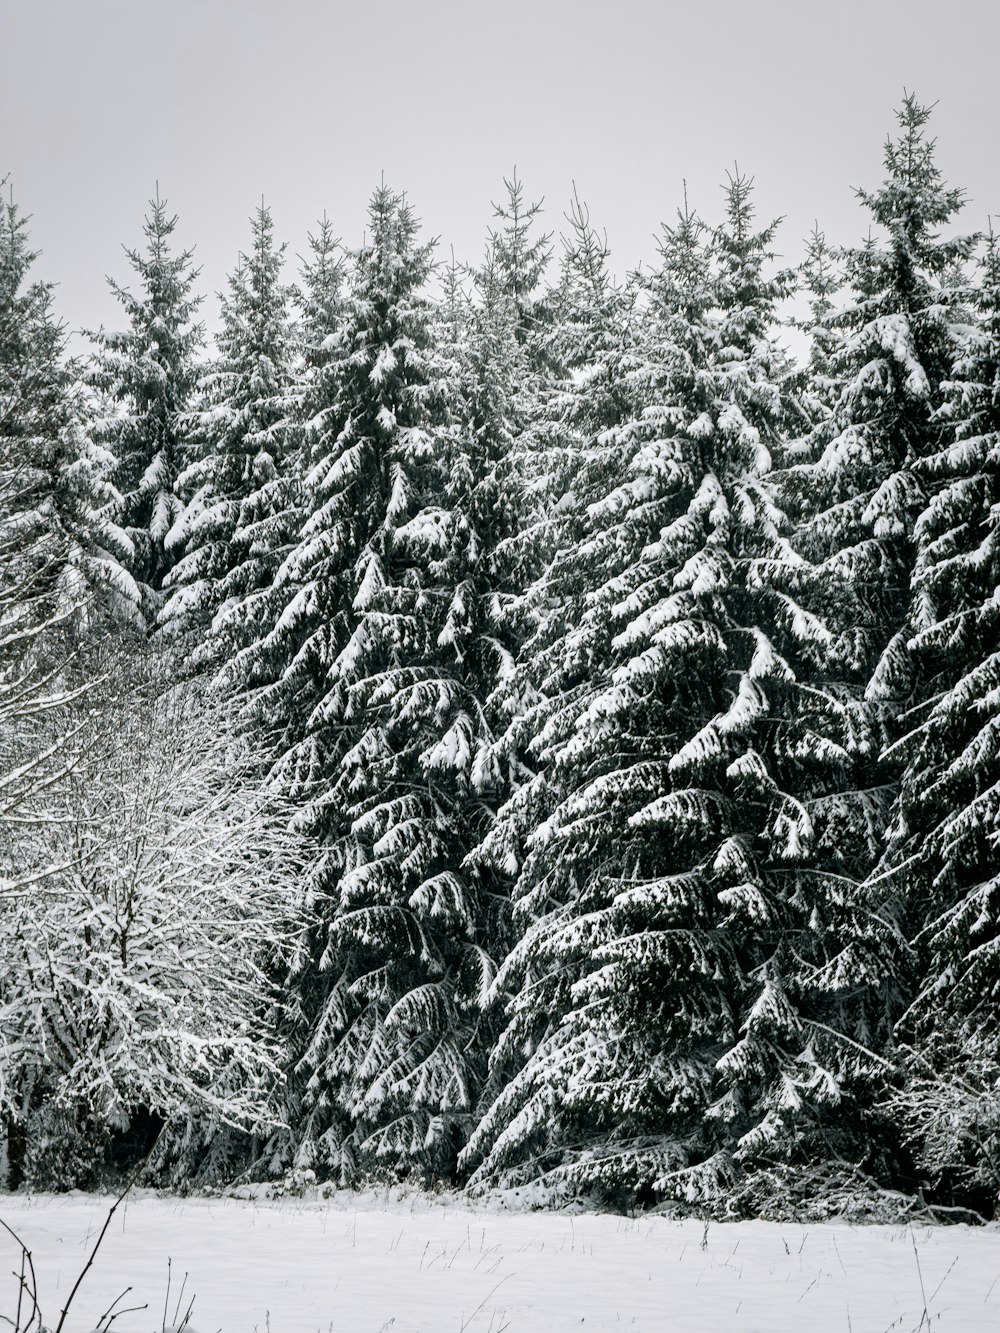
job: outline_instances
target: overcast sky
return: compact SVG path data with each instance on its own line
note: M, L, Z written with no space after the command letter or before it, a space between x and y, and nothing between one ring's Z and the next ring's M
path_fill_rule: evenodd
M884 140L905 87L937 106L931 124L946 179L967 190L966 229L979 229L1000 207L996 102L999 0L524 0L157 0L0 0L0 178L8 172L42 258L35 272L58 283L58 310L71 327L121 323L103 276L130 279L121 243L139 244L143 214L156 185L179 217L177 240L196 249L205 293L218 291L249 233L247 218L263 193L292 255L304 252L306 233L324 209L347 244L361 241L367 199L380 178L408 194L426 230L463 259L478 259L495 200L515 165L531 197L545 196L547 227L559 232L573 183L608 236L619 272L653 258L658 224L673 217L687 179L689 199L710 222L718 217L721 181L734 162L755 177L760 214L785 216L778 247L792 260L815 219L836 242L854 243L868 226L851 189L879 184Z

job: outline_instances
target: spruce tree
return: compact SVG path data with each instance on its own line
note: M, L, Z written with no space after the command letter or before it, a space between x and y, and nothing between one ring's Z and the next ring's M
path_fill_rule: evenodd
M191 294L199 272L192 267L192 251L172 253L170 239L178 221L157 194L144 223L145 249L124 251L139 281L135 292L110 279L108 284L129 318L127 330L116 332L101 330L92 337L96 344L90 381L106 402L106 414L96 427L97 438L114 456L113 482L119 494L113 516L130 541L128 568L140 589L146 621L152 625L164 599L164 581L176 558L167 548L167 536L182 510L177 478L191 460L189 408L198 373L196 355L202 344L202 327L194 321L201 298Z
M309 238L309 254L301 267L301 282L291 293L295 315L292 327L295 346L287 421L280 430L288 448L282 471L283 492L287 505L280 523L282 543L273 545L273 553L280 556L274 578L232 605L225 614L234 641L242 642L223 669L222 681L251 701L260 687L274 684L289 663L290 641L276 628L291 594L278 573L297 544L306 515L305 477L308 470L308 440L325 403L323 377L340 324L345 274L345 254L325 215ZM280 722L272 743L270 726L263 726L251 703L246 721L255 731L264 768L286 752L295 728L282 730Z
M803 683L828 640L824 625L810 611L811 571L792 549L768 482L770 459L787 429L786 367L773 341L774 304L786 291L785 279L765 277L774 228L752 231L749 181L730 181L726 222L711 237L687 210L664 235L662 265L650 288L650 323L625 376L635 415L596 439L608 455L596 497L586 497L589 529L567 562L584 562L580 612L546 651L533 749L542 773L513 797L486 849L518 863L517 910L524 929L494 988L512 990L508 1025L494 1059L512 1070L465 1154L479 1181L523 1178L541 1171L633 1198L651 1192L701 1200L721 1210L740 1168L808 1136L847 1079L843 1046L826 1022L831 1004L808 990L808 971L826 953L816 846L843 757L834 699Z
M276 581L285 606L257 656L258 663L285 661L279 675L260 686L250 705L271 724L275 778L302 807L298 822L319 847L307 904L312 920L290 981L290 1016L297 1044L292 1086L297 1158L348 1178L358 1171L448 1174L467 1131L476 1077L476 998L488 963L481 940L486 903L480 877L462 871L463 859L479 835L493 772L481 762L487 725L477 691L482 664L482 599L475 572L489 556L475 508L496 485L462 449L432 338L433 312L422 290L431 271L431 247L416 243L416 221L407 202L383 185L372 198L368 242L355 256L337 331L324 341L306 397L308 463L305 524Z
M548 487L539 496L542 521L554 524L548 556L559 546L574 543L583 498L601 491L593 470L614 467L617 444L613 435L600 444L601 431L620 427L635 407L630 388L632 377L641 373L636 338L639 291L634 279L622 288L611 278L608 242L591 224L589 209L574 195L567 218L570 229L564 243L560 277L548 300L552 329L546 344L556 371L536 412L542 420L536 430L544 456Z
M839 341L837 333L831 325L843 283L838 254L828 243L825 234L816 223L806 242L806 253L798 271L799 282L808 300L808 316L793 323L799 332L808 336L808 355L803 374L803 405L809 413L809 425L825 425L830 415L840 387L836 373L835 356Z
M928 1173L947 1203L970 1205L989 1216L1000 1184L1000 1028L1000 876L997 871L1000 848L1000 554L1000 248L993 234L988 237L975 304L976 321L962 342L937 420L944 434L939 448L913 464L932 497L913 528L915 549L910 638L905 647L916 703L898 723L903 734L887 756L903 770L879 886L903 899L916 966L909 1006L896 1028L904 1043L905 1081L894 1103L921 1170Z
M827 554L831 574L851 582L859 593L856 653L870 698L882 700L881 712L887 716L906 699L905 664L906 617L914 557L913 527L926 502L926 485L913 464L938 448L941 430L936 414L942 403L942 384L950 373L953 339L946 282L974 242L966 237L941 240L939 232L961 206L962 191L946 188L934 160L934 141L925 137L930 111L907 94L898 113L901 135L885 144L886 179L877 191L857 190L877 229L863 246L844 252L846 274L854 298L842 312L829 311L817 326L839 387L830 417L820 424L810 444L819 458L799 471L798 484L811 495L811 517L803 538L818 555Z
M508 1019L491 1061L490 1079L484 1091L485 1118L464 1158L474 1166L515 1098L518 1112L510 1131L518 1130L512 1160L538 1139L559 1134L555 1117L548 1118L559 1093L545 1085L541 1097L526 1101L517 1077L526 1052L535 1048L565 1001L559 990L560 971L534 962L540 941L566 914L564 874L546 876L548 861L536 872L545 896L531 891L535 880L531 853L525 854L525 836L545 820L566 793L567 781L558 764L558 750L570 738L580 698L592 690L593 637L604 633L599 617L585 616L587 596L606 569L605 563L615 544L601 550L602 533L589 515L620 473L622 450L617 428L628 415L627 367L620 350L627 343L628 309L609 278L607 248L590 226L585 210L575 204L559 282L552 298L554 359L568 371L533 408L532 433L537 465L526 470L528 478L521 528L512 545L523 590L513 606L520 644L511 670L497 687L510 721L496 748L516 787L476 855L476 860L514 878L516 942L490 991L491 1009Z
M51 617L76 623L113 608L125 615L138 594L119 562L127 544L107 514L115 495L108 479L110 457L89 437L86 401L75 384L78 368L67 359L65 330L54 314L52 284L30 278L37 255L29 249L26 220L12 200L0 200L0 508L5 582L17 582L42 619Z
M868 1101L883 1103L895 1059L893 1026L915 992L914 956L907 943L926 925L919 895L912 894L905 877L883 874L884 843L902 771L899 751L887 747L910 729L906 714L925 700L908 643L921 624L923 595L914 580L919 546L916 527L939 485L926 461L938 455L944 440L943 408L961 314L954 276L975 239L939 235L962 205L961 191L945 187L925 130L931 111L907 94L898 113L900 134L885 147L886 179L876 191L857 191L875 225L864 244L843 254L850 293L842 311L831 311L821 323L824 362L835 385L829 415L803 443L813 460L788 471L783 479L803 518L798 546L820 562L831 592L830 623L836 632L833 652L859 705L851 707L852 791L844 795L854 812L854 838L845 829L845 847L854 846L844 865L842 950L823 975L829 984L855 992L867 1044L881 1051L888 1063L871 1075ZM872 1129L889 1171L906 1170L905 1152L884 1119Z
M295 293L300 319L300 340L309 366L319 366L329 353L328 343L337 327L340 313L345 271L345 259L339 239L334 236L331 224L325 214L317 225L316 233L308 236L310 255L303 263L301 287Z
M495 280L510 302L516 339L528 349L533 360L540 366L544 364L544 346L546 327L550 321L549 303L541 288L551 254L550 234L533 235L534 227L541 214L543 200L526 203L523 185L515 171L511 179L503 179L507 195L506 201L494 205L494 215L501 225L490 231L488 251Z
M291 324L291 290L280 282L284 246L275 246L271 214L262 202L252 220L252 248L241 257L222 302L222 329L217 336L218 356L199 383L199 409L192 413L191 440L197 455L179 476L177 485L186 505L165 539L168 553L184 552L165 580L169 593L159 620L173 632L190 635L188 650L192 662L224 664L255 638L250 614L257 593L268 588L293 536L295 504L295 463L293 357L295 349Z

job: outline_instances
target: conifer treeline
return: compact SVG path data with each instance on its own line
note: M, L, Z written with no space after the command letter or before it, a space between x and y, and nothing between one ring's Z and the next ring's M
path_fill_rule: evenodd
M214 350L205 350L192 254L171 248L175 220L157 197L120 297L127 325L71 363L13 203L3 205L0 308L0 917L0 1098L6 1118L10 1178L85 1183L158 1140L148 1171L178 1182L305 1168L344 1182L389 1176L506 1187L534 1181L623 1203L666 1201L715 1213L900 1215L918 1194L946 1216L992 1215L1000 1174L1000 280L995 238L949 234L963 198L937 172L924 106L905 97L879 189L860 193L874 227L861 247L836 251L817 230L797 273L775 271L775 225L755 222L751 180L731 175L716 226L685 206L662 231L657 265L616 283L604 240L575 199L559 261L515 178L477 267L438 269L406 199L383 184L371 199L364 247L347 251L323 220L294 287L263 203L229 282ZM109 851L94 827L94 784L159 834L153 859L140 836ZM182 1004L173 1027L127 987L140 968L148 994L171 995L159 949L170 924ZM148 1076L82 1079L82 1066L152 1043ZM783 349L786 297L806 294L808 356L799 364ZM204 843L186 841L201 802L222 821ZM193 1001L182 973L235 972ZM84 888L102 948L78 936ZM115 748L98 725L111 712L129 738ZM149 903L145 952L135 953L140 905ZM136 766L132 743L165 760Z

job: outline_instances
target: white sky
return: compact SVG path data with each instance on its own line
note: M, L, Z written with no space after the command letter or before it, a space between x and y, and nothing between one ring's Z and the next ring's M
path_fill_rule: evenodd
M673 219L686 177L691 203L711 222L717 217L725 171L735 162L756 179L760 217L785 216L778 247L791 261L816 218L834 242L852 243L868 226L851 188L879 184L882 150L904 87L938 106L931 122L946 179L969 194L963 228L978 229L1000 208L996 127L996 65L1000 24L998 0L516 0L115 0L0 0L0 177L9 172L20 207L32 215L31 242L43 252L36 274L58 282L58 310L71 327L121 323L103 276L131 277L121 244L135 245L155 183L180 217L176 240L196 247L209 322L215 321L214 296L248 238L248 217L263 193L292 255L304 253L306 233L324 210L349 245L361 241L367 199L381 177L408 194L424 226L461 259L478 259L503 178L516 165L530 198L545 196L547 229L560 230L574 179L598 226L606 228L619 272L653 258L659 222Z

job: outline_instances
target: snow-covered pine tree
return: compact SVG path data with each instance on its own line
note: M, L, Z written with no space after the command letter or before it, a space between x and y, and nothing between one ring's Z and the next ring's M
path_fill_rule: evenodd
M159 620L171 633L185 636L190 665L223 665L256 638L258 627L252 621L294 536L297 494L294 428L295 392L293 360L296 352L291 322L292 290L280 282L284 247L275 245L271 213L262 202L251 220L253 246L241 256L222 299L222 328L217 337L218 355L199 383L200 404L191 415L192 449L197 455L178 477L178 491L185 499L183 510L165 538L168 555L179 559L164 581L168 593Z
M490 229L482 266L468 269L485 307L492 305L497 313L505 305L504 322L509 323L517 346L510 352L519 358L516 388L505 409L510 417L516 456L515 470L524 504L523 524L531 526L546 513L553 463L559 465L559 430L547 408L549 397L562 374L555 350L552 293L545 284L552 251L551 234L536 232L543 201L526 202L522 183L516 173L504 182L507 199L493 205L497 225ZM537 562L532 570L523 565L522 585L535 576L541 567ZM530 559L531 542L518 541L520 559Z
M910 638L906 648L916 705L897 723L904 734L888 755L903 771L880 882L904 902L917 967L912 1001L897 1030L905 1043L905 1081L894 1102L920 1171L928 1173L946 1203L970 1206L991 1217L1000 1183L1000 660L1000 244L989 234L975 304L976 323L965 333L937 420L944 433L938 448L912 464L932 498L915 523Z
M496 810L524 773L516 748L510 745L509 717L521 709L516 664L524 623L522 594L526 575L537 566L537 551L523 539L525 519L530 507L521 463L537 420L537 376L532 373L527 345L518 337L518 308L490 243L482 265L472 272L474 299L459 288L457 269L450 269L440 309L438 343L450 423L443 434L445 547L435 573L442 595L451 600L438 640L444 669L459 684L473 711L477 751L473 778L462 820L464 850L463 873L478 895L477 934L482 970L475 1002L476 1019L474 1100L482 1095L489 1054L497 1029L482 1004L498 963L512 943L508 872L477 853L493 824ZM472 1124L463 1126L463 1143Z
M516 338L528 351L531 360L539 370L545 363L546 329L551 320L547 295L540 290L551 255L550 234L533 235L535 225L542 212L543 200L526 203L523 184L515 171L511 178L503 180L507 195L506 201L494 205L494 215L501 225L490 230L488 247L489 261L494 271L493 280L510 300Z
M844 657L834 634L851 596L797 551L779 478L770 475L772 463L789 459L789 436L801 428L813 405L801 393L798 375L777 342L776 306L791 290L792 274L764 277L776 224L754 233L750 182L738 175L730 178L726 223L713 236L717 259L714 371L721 462L728 481L732 583L726 596L729 706L703 731L733 745L722 789L731 802L733 828L713 866L717 901L727 910L723 923L741 974L735 1009L738 1037L717 1063L722 1095L705 1112L726 1135L714 1159L672 1178L688 1199L705 1190L716 1209L752 1212L784 1208L797 1193L796 1206L823 1214L826 1190L846 1185L848 1193L864 1178L856 1163L869 1164L871 1078L885 1063L870 1041L866 1009L836 969L854 921L852 895L858 855L857 807L850 753L857 725ZM701 739L695 737L670 761L676 772L697 779L702 771ZM714 1192L735 1165L743 1178L735 1200ZM745 692L752 681L761 692L759 713ZM734 430L733 409L743 417ZM742 672L734 695L734 671Z
M53 312L53 285L30 278L36 254L29 249L26 222L13 200L0 198L0 508L2 567L4 582L20 581L25 595L39 600L38 616L68 618L75 623L112 605L123 613L138 594L119 562L127 543L106 514L115 494L107 479L112 459L90 439L87 429L87 405L76 383L78 368L65 357L65 331Z
M259 685L249 704L269 725L280 754L273 775L301 806L300 824L320 848L308 891L312 923L288 986L298 1040L291 1086L293 1139L299 1160L345 1177L367 1170L446 1174L452 1169L474 1101L476 1000L486 962L482 946L483 881L462 871L462 860L479 835L494 775L481 761L487 725L472 683L487 651L479 641L482 610L474 576L489 550L473 508L495 486L460 449L458 422L449 423L445 380L432 342L433 311L422 290L431 271L431 246L416 243L416 221L407 202L383 185L370 202L368 243L355 255L337 331L323 342L306 395L307 513L300 540L277 576L285 607L255 656L258 663L286 662L271 682Z
M564 706L562 688L577 688L579 663L565 663L564 637L577 629L586 596L603 572L602 555L595 566L580 552L581 543L591 536L588 506L615 485L621 470L621 444L617 429L633 415L628 376L636 369L635 288L620 289L610 276L608 243L592 227L588 211L574 195L558 284L548 297L552 323L547 345L560 374L533 378L523 343L516 337L516 308L490 248L478 278L483 317L489 317L497 340L482 361L486 370L507 364L507 392L497 397L497 408L506 415L519 484L519 520L502 553L510 570L510 596L505 602L516 658L496 682L495 703L508 722L495 749L513 787L523 789L489 838L488 860L498 866L517 865L513 846L498 856L500 842L516 836L512 809L526 801L538 802L547 778L536 754L526 768L525 755L554 708Z
M172 254L170 239L177 222L157 193L144 223L145 249L124 251L139 281L135 292L109 278L109 285L128 317L128 329L117 332L101 330L92 336L95 346L90 381L103 398L106 414L95 426L96 439L112 453L115 463L112 479L120 497L113 515L132 543L127 567L141 590L144 616L152 625L163 602L163 583L175 559L166 546L166 537L182 510L176 480L190 460L190 422L187 414L198 375L196 356L203 342L203 327L194 321L201 298L192 294L198 271L192 267L192 251Z
M542 523L555 526L547 544L546 559L550 559L558 547L575 544L572 527L579 529L580 497L601 492L593 470L614 466L619 448L613 435L601 442L601 432L615 428L630 417L634 404L630 396L629 375L640 365L635 346L638 289L634 280L622 289L610 274L608 241L592 226L589 211L575 193L566 217L569 224L558 282L547 299L551 328L546 347L557 373L540 402L541 428L535 428L544 458L545 486L540 487L538 510ZM531 533L533 515L527 515Z
M68 547L53 502L53 471L62 453L67 421L66 375L61 360L63 337L51 311L51 287L27 281L34 257L28 247L26 224L12 199L0 196L0 881L4 898L16 890L15 864L18 821L28 818L51 778L63 765L63 756L48 756L49 747L39 734L45 714L66 711L57 680L62 653L49 651L75 606L72 597L67 605L62 575Z
M835 381L830 413L802 444L809 460L785 472L781 482L801 518L798 547L822 564L833 598L828 607L829 624L837 632L833 657L846 662L846 675L864 704L853 710L851 796L854 836L845 825L842 840L854 850L843 869L859 885L840 894L846 915L842 951L823 975L838 990L853 990L864 1016L865 1043L892 1057L892 1026L913 993L912 955L905 942L922 930L921 907L909 898L903 879L871 875L882 853L901 768L894 752L881 760L882 747L910 727L895 718L921 701L908 641L920 624L919 597L912 578L918 549L914 528L938 483L924 461L940 452L944 429L940 413L954 353L959 296L953 278L975 238L941 239L940 233L962 204L961 192L944 186L925 127L931 111L907 94L898 113L900 134L885 147L886 178L877 191L858 191L876 226L863 245L843 253L849 290L843 309L829 312L821 324L826 382ZM876 1131L889 1155L897 1151L890 1134ZM869 1099L878 1101L880 1076L873 1076Z
M590 688L591 639L602 626L589 617L581 629L587 594L605 573L608 551L598 551L588 507L607 493L621 473L622 447L615 429L629 415L623 347L627 347L633 303L616 290L609 273L607 244L592 229L586 209L574 200L559 282L551 297L553 320L550 335L555 362L566 369L527 405L530 436L528 466L521 469L525 492L520 527L511 545L521 589L511 608L519 642L516 660L498 683L497 696L510 721L494 749L510 775L513 792L474 860L519 881L515 923L520 940L491 990L491 1010L503 1019L504 1005L523 981L490 1066L482 1110L494 1106L547 1026L559 974L546 976L522 960L534 933L545 928L547 910L560 902L560 882L548 883L548 902L538 903L525 894L527 873L520 874L524 834L546 818L565 793L565 783L550 758L555 736L564 744L581 694ZM514 362L514 381L531 383L527 369ZM523 357L523 343L508 336L503 345ZM466 1154L466 1162L474 1166L482 1152L475 1143ZM480 283L495 271L488 252ZM513 443L520 461L525 433ZM534 1128L547 1128L543 1109Z
M308 236L310 255L303 263L301 287L295 293L300 319L300 339L308 366L319 366L329 353L328 341L336 330L339 319L345 274L345 258L339 238L335 237L326 214L318 221L316 233Z
M812 423L826 423L840 388L834 361L834 352L839 343L837 332L831 327L831 318L838 308L836 303L843 284L838 254L830 245L817 222L806 241L806 253L798 271L800 287L808 300L808 315L793 322L793 326L808 338L808 356L802 373L803 403Z
M517 630L514 605L520 592L523 554L518 541L524 512L523 481L517 474L515 452L529 425L532 407L526 353L518 339L516 309L488 249L483 266L471 272L475 294L470 298L454 263L445 276L443 298L437 307L435 333L439 383L447 408L447 427L442 433L442 507L450 534L433 571L445 596L453 596L440 646L449 646L456 656L459 673L488 711L492 725L498 722L506 699L503 686L511 674Z
M29 250L26 222L12 200L0 199L0 662L3 765L0 780L0 816L24 809L44 786L45 761L35 770L33 733L37 719L79 689L85 675L81 661L68 665L81 646L87 626L105 616L128 612L138 595L118 561L126 544L105 513L115 494L107 481L110 459L92 443L85 429L85 405L75 386L76 367L66 360L64 330L52 311L52 285L30 279L35 255Z
M626 417L628 357L634 334L635 289L620 290L609 274L607 244L591 226L588 210L574 195L558 285L545 297L550 321L545 345L550 370L533 374L530 351L518 336L518 311L504 267L498 262L492 238L476 280L479 297L478 330L473 342L484 383L493 382L491 416L509 438L516 513L511 533L497 548L506 571L503 608L515 659L497 680L494 703L511 722L498 742L497 753L514 784L528 774L519 756L533 734L532 704L541 700L536 683L545 672L539 655L575 621L586 582L573 553L586 527L586 505L601 489L602 468L617 469L619 448L612 429Z
M225 638L230 654L218 662L217 684L225 694L234 693L245 733L252 738L260 779L303 737L306 719L317 694L306 695L299 706L291 695L259 708L259 692L274 687L295 655L297 641L285 615L294 586L277 574L296 546L306 514L305 443L311 428L331 404L324 398L323 376L339 324L345 268L344 253L325 216L309 239L309 256L302 265L301 284L291 292L298 316L293 327L295 346L288 418L278 426L284 452L281 471L267 491L268 502L284 501L265 525L267 541L266 563L273 576L219 609L213 636L216 643ZM309 922L314 919L305 891L288 904L284 930L295 943L281 962L282 974L269 976L276 987L272 1026L281 1047L282 1068L288 1073L302 1055L322 993L321 987L307 996L310 948ZM292 1136L302 1128L301 1081L292 1076L286 1088L285 1129L264 1136L253 1148L253 1169L268 1175L289 1165L293 1155ZM322 622L314 617L313 630Z
M934 142L924 135L930 111L907 94L898 113L901 135L885 144L886 179L877 191L857 191L878 229L861 247L844 252L846 275L854 297L843 311L829 311L820 326L825 361L840 384L831 413L809 443L819 457L798 471L798 486L811 496L811 517L803 538L817 554L828 554L830 571L859 591L858 655L872 701L878 698L887 717L906 697L905 618L914 556L913 525L926 503L925 484L912 465L937 448L942 432L936 413L942 404L942 384L949 374L954 343L949 311L954 295L943 286L975 241L971 237L942 240L939 233L961 206L962 191L946 188L934 160Z
M580 496L589 528L570 559L585 567L581 612L539 657L544 671L534 746L544 779L520 790L502 815L483 853L520 866L516 906L524 934L499 974L494 992L515 991L494 1063L516 1069L487 1111L465 1155L478 1181L522 1178L540 1173L634 1197L653 1190L726 1208L725 1190L739 1166L808 1131L813 1107L839 1098L843 1046L824 1024L829 1004L809 993L805 977L826 943L815 910L823 888L810 870L823 818L823 799L842 766L835 702L821 689L799 683L826 646L827 630L809 610L812 571L791 548L767 481L771 453L787 426L786 365L773 340L774 308L786 281L764 277L774 228L752 231L748 180L730 181L727 221L711 238L688 210L664 236L661 267L650 284L648 326L626 377L639 408L630 419L596 437L608 454L597 495Z
M308 468L308 440L330 404L323 374L336 343L344 294L346 257L325 215L309 238L309 257L302 263L301 282L292 292L297 317L293 326L297 348L289 421L294 439L294 456L287 457L285 475L289 505L284 524L284 542L279 570L298 543L307 505L305 478ZM295 653L295 637L289 638L280 622L291 595L289 584L276 576L268 585L250 593L228 610L224 620L232 622L233 638L244 641L223 670L222 679L227 688L234 688L247 702L247 723L254 731L263 763L268 766L283 755L301 736L305 713L296 718L296 710L278 709L264 717L254 706L257 691L278 682Z

